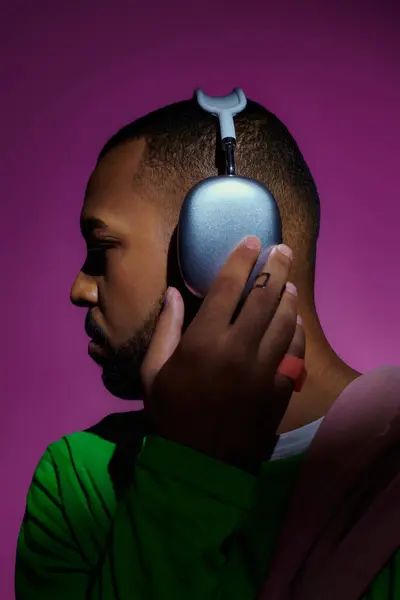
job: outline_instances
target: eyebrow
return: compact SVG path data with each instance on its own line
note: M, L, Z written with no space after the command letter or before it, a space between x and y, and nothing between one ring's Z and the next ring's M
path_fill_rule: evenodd
M90 218L81 220L80 225L81 232L83 237L86 238L90 236L95 230L107 230L108 226L105 222L100 219L94 218Z

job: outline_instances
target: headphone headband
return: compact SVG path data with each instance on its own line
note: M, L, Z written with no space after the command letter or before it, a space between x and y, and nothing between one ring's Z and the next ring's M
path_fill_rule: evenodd
M234 123L234 117L245 109L247 104L247 100L243 90L239 88L235 88L231 94L221 97L212 97L207 95L201 90L197 88L196 93L197 101L201 108L207 112L218 117L220 126L222 142L228 138L232 140L236 139Z

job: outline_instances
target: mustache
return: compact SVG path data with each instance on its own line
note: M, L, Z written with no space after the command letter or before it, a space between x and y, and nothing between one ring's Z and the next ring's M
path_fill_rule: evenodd
M91 338L95 343L104 345L107 343L107 339L106 335L104 331L101 327L94 319L91 313L88 312L85 319L85 331L89 338Z

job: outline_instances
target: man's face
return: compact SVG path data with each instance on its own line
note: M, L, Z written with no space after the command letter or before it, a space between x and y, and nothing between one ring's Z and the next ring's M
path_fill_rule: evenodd
M88 348L92 358L102 366L104 384L110 392L117 396L128 399L141 398L140 366L147 351L162 305L163 298L167 285L167 262L169 239L172 234L157 207L139 186L135 187L133 177L139 166L144 147L144 142L136 141L111 151L104 157L92 175L89 183L81 217L81 227L87 246L87 258L72 287L71 299L74 304L88 308L86 327L90 337L95 341Z

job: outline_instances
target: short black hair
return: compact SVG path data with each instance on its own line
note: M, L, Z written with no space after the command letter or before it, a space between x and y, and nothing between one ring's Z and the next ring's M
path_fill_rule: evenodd
M284 240L295 249L301 247L302 260L308 262L308 268L315 269L316 242L320 224L320 203L317 188L309 168L296 142L284 124L272 113L255 101L248 100L245 110L235 117L236 141L236 165L238 174L256 179L268 187L276 199L282 216ZM196 100L192 98L169 105L149 113L120 129L105 145L99 155L98 162L113 149L136 139L145 139L146 145L140 169L143 177L162 188L173 182L180 194L179 199L183 200L185 190L198 181L208 176L217 174L220 170L218 120L201 109Z

